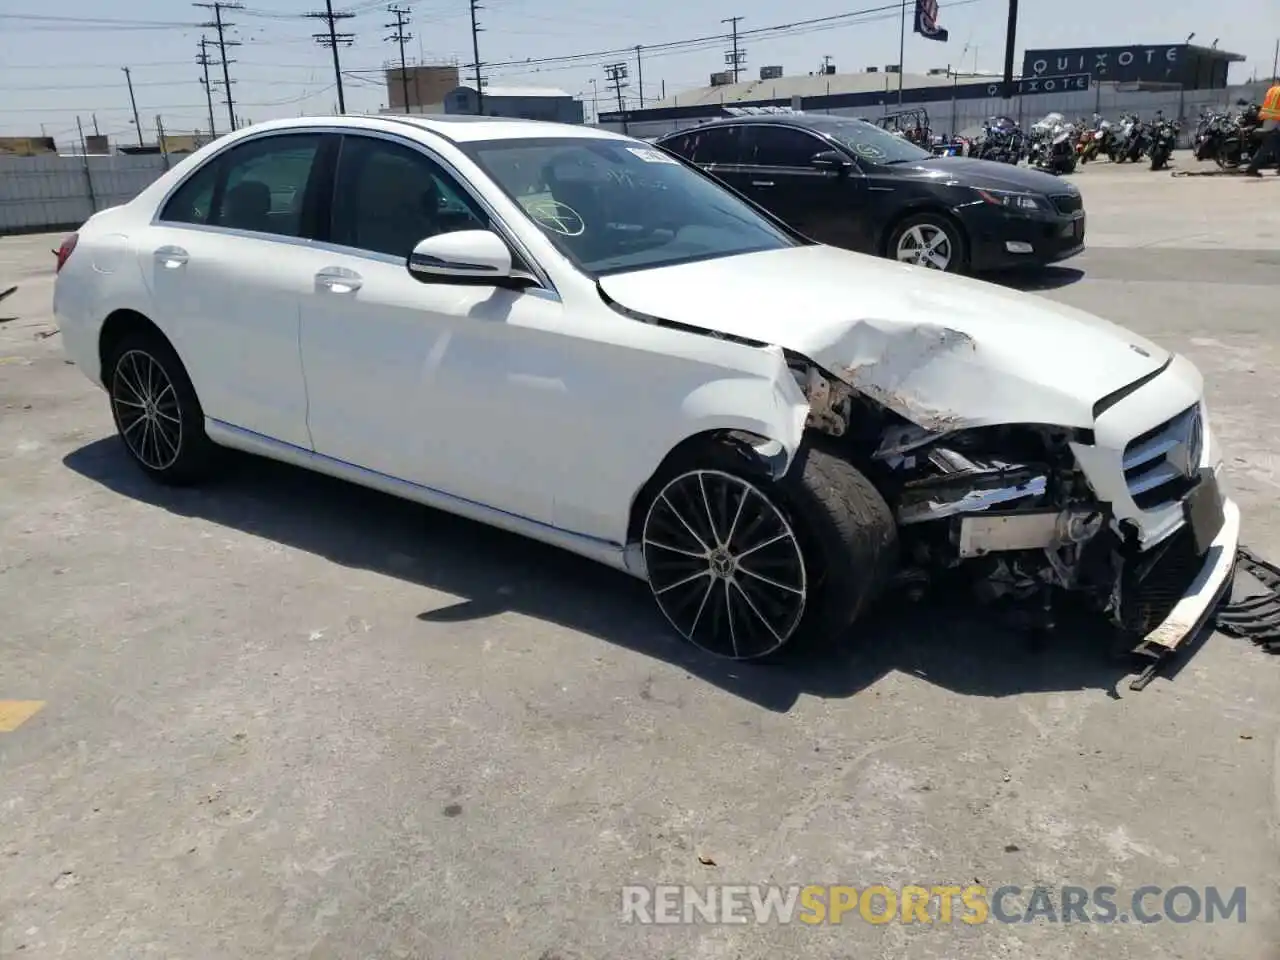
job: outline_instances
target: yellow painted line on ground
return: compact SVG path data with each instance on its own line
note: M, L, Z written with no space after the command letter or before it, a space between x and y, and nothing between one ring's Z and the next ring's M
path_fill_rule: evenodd
M45 701L23 700L0 700L0 734L14 731L45 706Z

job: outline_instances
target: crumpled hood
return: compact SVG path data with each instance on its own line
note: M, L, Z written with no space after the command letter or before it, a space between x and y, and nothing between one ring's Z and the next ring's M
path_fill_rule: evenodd
M806 358L924 428L943 430L1006 423L1035 423L1090 428L1095 402L1158 370L1170 357L1166 350L1110 322L1034 295L1012 291L1000 286L819 245L741 255L604 277L599 282L605 294L621 306L656 317L788 349Z

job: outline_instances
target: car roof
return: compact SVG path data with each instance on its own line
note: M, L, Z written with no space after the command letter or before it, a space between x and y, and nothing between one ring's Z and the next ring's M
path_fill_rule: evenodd
M455 143L496 140L515 140L540 138L631 139L596 127L531 120L465 115L412 115L378 114L302 117L268 121L243 129L259 131L310 128L318 125L389 132L404 131L406 127L433 134Z
M755 115L718 118L665 135L662 139L672 136L713 127L744 124L751 125L784 125L805 127L818 131L824 130L854 122L869 123L861 118L844 116L817 116L794 114L777 114Z

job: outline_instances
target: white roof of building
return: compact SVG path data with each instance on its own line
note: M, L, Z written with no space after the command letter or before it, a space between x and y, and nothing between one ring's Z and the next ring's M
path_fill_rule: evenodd
M572 98L571 94L559 88L528 86L502 86L486 85L483 89L484 95L495 97L524 98ZM474 84L465 84L460 84L459 89L475 90Z
M950 86L955 82L972 82L972 78L961 76L957 80L944 74L935 75L888 72L873 72L784 77L767 80L753 80L720 86L709 86L680 92L653 104L646 104L646 108L680 107L778 99L788 100L796 95L805 98L829 95L883 92L890 96L896 95L900 75L903 89Z

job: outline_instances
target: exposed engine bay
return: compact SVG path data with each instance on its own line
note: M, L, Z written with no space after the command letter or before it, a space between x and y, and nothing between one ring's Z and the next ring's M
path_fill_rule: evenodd
M1071 443L1093 443L1090 431L1044 425L1022 424L939 431L922 428L811 364L793 361L792 371L811 405L807 428L840 440L888 501L898 520L904 563L899 580L917 594L938 577L960 572L971 581L980 600L1012 604L1025 626L1047 629L1054 625L1054 598L1070 592L1074 601L1104 615L1140 648L1143 637L1162 623L1202 562L1186 535L1174 535L1144 551L1124 522L1117 525L1110 505L1098 498L1077 463Z

